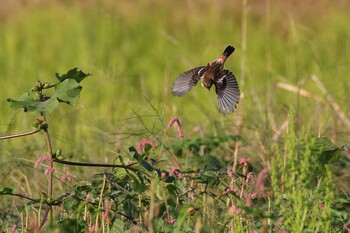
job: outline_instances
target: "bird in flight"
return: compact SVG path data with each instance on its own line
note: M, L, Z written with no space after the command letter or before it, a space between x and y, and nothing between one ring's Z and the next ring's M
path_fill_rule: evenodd
M173 85L172 90L173 95L177 96L181 96L185 94L195 86L200 79L201 85L209 90L214 83L214 85L218 100L218 106L219 112L225 115L233 112L236 108L240 98L240 92L238 84L236 79L234 75L231 71L224 69L224 64L226 60L235 50L234 46L228 45L221 56L204 66L197 67L185 72L179 76Z

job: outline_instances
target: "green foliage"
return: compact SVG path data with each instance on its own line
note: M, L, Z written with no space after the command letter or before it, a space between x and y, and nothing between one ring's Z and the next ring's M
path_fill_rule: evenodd
M208 154L215 149L219 147L222 143L236 141L240 140L240 137L235 135L220 135L218 136L209 136L204 138L188 139L181 141L175 142L172 146L173 150L176 155L182 157L185 152L186 149L193 153L193 154L198 155Z
M334 217L335 208L335 188L332 179L332 173L328 164L331 161L335 161L334 154L338 153L336 148L329 139L325 138L315 139L309 137L308 132L301 132L298 136L294 124L294 112L291 110L290 116L288 134L284 135L284 146L275 145L276 154L271 162L271 183L274 194L273 209L277 217L276 219L279 223L277 229L284 229L291 232L320 232L339 231L341 222Z
M215 168L217 169L225 167L223 162L218 157L213 155L217 149L221 150L223 145L231 143L235 141L239 141L243 140L238 136L234 135L218 135L216 136L209 136L202 138L191 139L187 139L180 141L175 141L171 146L172 149L177 157L181 157L185 155L191 154L194 158L192 162L189 160L190 164L194 164L198 168L202 168L206 167L211 168Z
M72 68L74 69L69 70L66 74L60 75L57 73L56 72L56 77L60 83L61 83L67 79L75 80L78 84L79 83L85 79L87 77L91 75L92 74L87 74L77 68Z
M8 187L5 187L0 191L0 195L6 195L13 194L13 189Z
M315 163L321 166L332 163L336 162L339 158L342 150L341 148L337 147L331 142L329 138L325 137L321 137L319 138L315 138L314 141L313 145L311 149L313 153L313 157L315 161Z
M25 112L37 112L42 115L46 115L52 112L58 108L60 102L62 102L71 105L75 105L79 97L82 87L78 84L83 80L91 74L86 74L76 68L69 70L66 74L60 76L56 75L59 81L57 84L51 85L47 83L43 83L39 81L36 86L32 88L33 96L28 93L24 93L15 100L10 98L6 100L10 103L10 107L15 110L23 108ZM50 96L43 93L44 90L54 87L54 93Z

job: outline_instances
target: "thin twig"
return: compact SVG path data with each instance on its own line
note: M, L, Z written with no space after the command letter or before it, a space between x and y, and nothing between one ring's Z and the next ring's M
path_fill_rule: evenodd
M67 165L75 166L79 166L96 167L107 167L118 168L122 168L134 171L139 171L135 168L131 167L132 166L136 164L137 164L137 162L133 162L129 164L126 165L122 164L106 164L94 163L90 163L76 162L60 160L54 159L53 162L54 162Z
M336 114L345 125L349 128L350 128L350 121L345 114L341 109L339 105L336 103L334 99L327 90L323 84L320 80L316 75L312 75L311 78L316 84L320 90L325 96L331 107L332 107Z
M40 199L37 199L23 195L24 194L13 193L10 193L6 194L2 194L5 195L15 196L32 201L36 203L40 202Z
M2 136L1 135L0 140L10 139L14 138L27 136L32 135L39 132L40 131L42 130L40 129L38 129L36 130L24 133L15 134L6 136Z

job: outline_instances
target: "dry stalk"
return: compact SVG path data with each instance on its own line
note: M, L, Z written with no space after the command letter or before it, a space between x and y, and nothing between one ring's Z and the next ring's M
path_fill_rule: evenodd
M301 88L297 86L286 83L280 82L278 82L277 84L277 88L278 87L285 90L292 92L305 97L312 98L318 102L322 102L323 101L321 97L314 95L304 89Z
M337 104L332 96L327 90L323 84L320 80L316 75L312 75L311 78L313 80L320 90L325 96L328 102L331 107L335 112L339 119L349 128L350 128L350 121L345 114L341 109L339 105Z

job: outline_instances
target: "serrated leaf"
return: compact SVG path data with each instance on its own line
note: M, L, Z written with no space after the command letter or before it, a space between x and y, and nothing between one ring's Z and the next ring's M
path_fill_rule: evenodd
M57 72L56 74L56 78L61 82L65 81L66 79L70 79L74 80L78 83L79 83L87 77L91 75L92 74L87 74L77 68L70 69L67 73L60 76Z
M54 90L55 94L50 98L54 98L61 102L63 102L70 105L75 105L80 95L82 88L75 79L67 79L62 82L56 85Z

